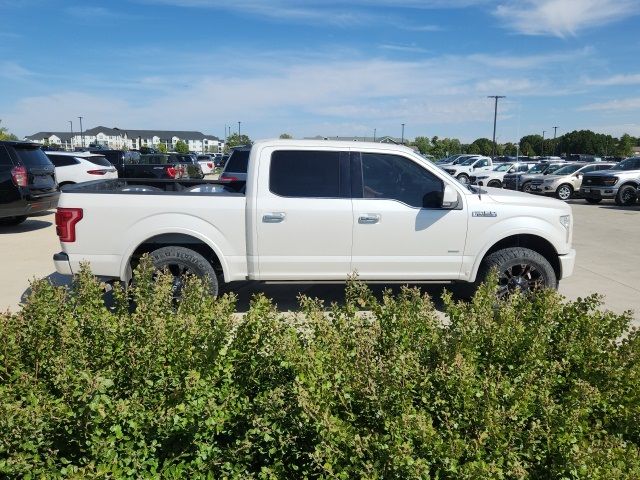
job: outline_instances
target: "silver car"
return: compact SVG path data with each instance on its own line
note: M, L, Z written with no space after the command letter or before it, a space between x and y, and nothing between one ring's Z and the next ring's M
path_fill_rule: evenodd
M574 192L579 192L582 182L582 178L585 173L608 169L615 165L614 163L598 162L585 164L581 162L572 162L562 167L550 174L543 177L534 178L531 182L531 188L530 192L535 194L552 195L562 200L568 200L574 196Z

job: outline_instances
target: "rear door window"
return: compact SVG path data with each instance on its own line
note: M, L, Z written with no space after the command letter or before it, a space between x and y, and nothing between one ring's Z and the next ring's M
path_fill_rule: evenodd
M341 176L340 159L341 153L336 151L296 151L285 150L274 152L271 157L269 185L270 191L277 195L285 197L314 198L340 198L340 183ZM231 158L231 162L237 152ZM229 171L236 171L228 168Z
M49 154L48 157L55 167L62 167L74 165L78 164L78 161L73 157L65 155L57 155Z

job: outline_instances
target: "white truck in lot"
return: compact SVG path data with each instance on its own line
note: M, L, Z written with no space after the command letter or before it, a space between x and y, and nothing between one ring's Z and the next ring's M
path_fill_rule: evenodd
M470 177L473 175L477 175L478 172L490 171L493 167L493 162L490 157L480 156L473 156L456 165L443 165L441 168L449 174L457 179L461 183L466 184L470 183Z
M55 222L63 251L53 257L58 273L75 274L84 260L89 263L95 276L130 281L134 265L145 252L150 254L157 269L166 268L175 276L176 288L180 288L180 274L189 273L208 278L212 294L217 294L221 284L237 281L344 281L352 271L365 281L411 282L415 281L462 282L475 286L494 266L499 272L501 293L545 287L556 288L559 280L572 274L576 255L572 247L572 214L570 206L559 201L506 190L465 186L408 148L396 145L326 141L271 140L258 142L251 147L246 183L197 180L110 180L67 187L61 194Z

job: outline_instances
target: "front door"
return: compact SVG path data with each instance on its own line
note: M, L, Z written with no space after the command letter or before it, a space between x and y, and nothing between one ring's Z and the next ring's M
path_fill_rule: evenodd
M258 182L261 189L256 207L255 221L257 226L258 278L264 280L345 280L350 271L352 240L352 202L350 196L349 169L349 152L326 150L287 149L261 153L258 176L269 180Z
M361 180L353 181L354 197L353 201L354 223L352 266L363 280L441 280L458 279L463 257L467 228L467 213L464 209L446 210L440 207L444 182L415 160L397 154L362 153L360 157L362 175Z

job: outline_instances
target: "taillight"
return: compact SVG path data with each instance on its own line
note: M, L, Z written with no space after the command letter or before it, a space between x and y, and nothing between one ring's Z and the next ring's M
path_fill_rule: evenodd
M14 184L19 187L26 187L28 184L28 176L26 168L23 166L20 166L12 168L11 173Z
M236 177L227 175L224 175L224 174L220 176L219 180L228 181L236 181L240 180Z
M88 174L97 175L105 175L108 171L109 170L99 169L97 170L88 170L87 172Z
M83 210L80 208L58 208L55 215L56 227L56 232L61 242L72 243L76 241L76 235L75 226L83 217Z
M211 162L207 162L208 169L209 168L213 168L213 163Z
M166 168L166 172L169 177L172 178L176 178L177 175L179 171L179 169L173 166L167 166Z

